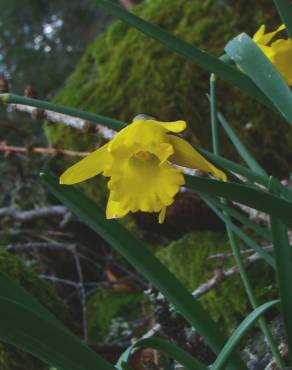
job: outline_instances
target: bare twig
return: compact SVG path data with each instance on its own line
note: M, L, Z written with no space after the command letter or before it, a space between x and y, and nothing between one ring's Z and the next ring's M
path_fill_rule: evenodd
M24 153L43 154L55 156L59 155L64 156L80 157L84 157L90 153L88 152L80 152L68 150L59 149L51 147L43 148L45 147L35 147L31 146L25 147L12 146L8 145L4 142L0 142L0 152L3 152L8 154L11 153Z
M196 299L202 296L220 285L226 280L230 278L239 274L237 266L233 266L225 271L217 270L215 271L214 276L204 283L199 286L192 294ZM160 332L162 326L157 322L151 329L142 336L142 338L148 338L153 336ZM247 267L256 262L262 259L262 258L258 253L254 253L254 254L248 257L244 262L246 267Z
M39 276L44 279L48 280L55 283L58 283L71 286L77 289L78 289L79 285L77 282L70 280L61 278L54 276L49 276L42 274L39 275Z
M248 215L251 220L255 222L260 224L264 224L270 226L270 224L269 215L260 211L257 210L244 205L236 202L233 203L237 206Z
M80 261L78 254L76 250L76 246L74 246L72 250L72 252L74 259L76 267L78 279L79 280L78 287L82 312L82 322L83 334L83 338L86 343L88 342L88 334L87 315L86 296L86 292L84 286L84 281L82 269Z
M229 258L234 256L234 254L230 252L228 253L219 253L212 255L208 257L209 260L216 259L225 260ZM247 254L254 253L254 249L248 249L240 251L241 254ZM272 245L267 245L269 246L264 246L261 248L267 251L267 252L271 252L273 249Z
M47 110L40 111L40 109L30 106L23 105L19 104L10 104L8 109L17 111L21 112L25 112L29 114L34 118L40 118L45 120L51 123L62 123L67 126L77 129L84 132L92 132L92 130L106 139L112 139L116 133L116 132L102 125L98 124L93 125L89 122L85 120L67 115Z
M30 210L24 211L19 210L13 207L8 207L0 208L0 217L8 216L15 219L15 220L24 221L29 221L42 217L56 216L60 216L64 217L68 215L68 213L70 213L66 207L62 206L50 206L48 207L42 207Z
M7 247L8 250L12 250L16 251L18 250L37 249L68 249L72 248L72 245L56 242L28 242L30 243L14 244L9 244Z
M23 211L17 209L13 207L8 207L0 208L0 217L10 217L18 221L24 222L33 220L38 219L42 217L61 216L62 218L60 225L61 228L65 226L68 223L72 216L71 212L69 212L67 208L63 206L51 206L47 207L42 207L31 210Z
M229 278L238 274L239 272L237 266L235 266L223 271L219 270L215 271L215 273L213 277L206 282L200 285L192 294L195 298L197 298L205 294L212 289L218 286L224 281ZM256 262L262 259L262 258L258 253L254 253L254 254L246 258L244 262L245 266L246 267L247 267Z

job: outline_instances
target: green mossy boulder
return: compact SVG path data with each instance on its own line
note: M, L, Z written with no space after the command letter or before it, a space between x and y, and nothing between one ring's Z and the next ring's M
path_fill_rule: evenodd
M209 76L198 67L167 50L158 43L120 21L116 21L89 46L64 87L55 98L55 102L84 109L119 119L129 121L137 114L144 113L154 116L161 120L169 120L184 119L189 122L198 141L205 147L210 147L209 105L205 94L208 90ZM224 46L229 39L244 31L252 35L262 23L266 23L269 30L281 23L274 6L265 0L254 1L250 0L168 0L146 0L133 10L136 14L193 44L209 51L215 55L222 55ZM220 81L218 95L220 109L261 163L274 175L287 176L290 172L292 138L292 131L282 119L243 94ZM61 147L70 149L89 150L95 146L96 137L81 134L61 125L53 125L46 128L49 141ZM225 137L224 154L230 157L237 158L235 151Z
M97 342L107 340L111 342L112 341L118 340L125 336L128 337L129 335L134 329L131 325L131 321L141 317L146 304L146 299L144 295L140 293L133 294L127 293L119 293L104 289L99 289L89 298L87 307L89 335L91 339Z
M26 267L19 258L9 253L2 247L0 247L0 271L8 276L30 293L57 317L61 320L64 321L66 317L66 308L52 286L39 277L36 271L31 267ZM16 347L0 342L0 370L47 370L48 366L32 356L22 351L16 349Z
M179 279L190 291L194 291L203 283L207 282L214 274L216 270L223 270L235 265L234 258L229 258L226 260L215 259L209 260L208 257L218 253L230 252L230 247L225 233L215 232L195 232L184 236L179 240L170 244L168 247L160 249L156 255ZM229 331L239 323L251 309L246 295L238 274L237 276L230 278L211 290L200 298L202 304L216 321L219 322L221 327ZM275 279L273 270L263 262L259 261L248 269L248 273L253 283L253 287L258 298L259 302L263 303L267 300L274 298L276 294L275 287Z

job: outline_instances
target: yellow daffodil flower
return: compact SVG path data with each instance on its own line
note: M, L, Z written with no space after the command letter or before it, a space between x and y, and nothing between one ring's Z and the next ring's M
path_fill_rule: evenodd
M171 164L200 170L210 173L225 181L226 175L209 162L187 142L171 133L179 133L185 129L187 124L183 121L169 122L161 122L151 119L138 119L119 132L112 140L66 170L60 177L60 183L68 185L78 183L93 177L102 172L104 176L110 177L108 184L110 191L106 212L107 219L123 217L130 212L136 212L140 210L144 212L159 212L159 224L164 222L166 211L166 207L173 203L174 197L184 183L184 178L181 170Z
M291 87L292 85L292 39L279 39L271 43L272 39L280 32L285 29L285 25L281 25L276 31L265 33L265 25L262 25L257 32L253 35L253 40L261 49L277 69Z

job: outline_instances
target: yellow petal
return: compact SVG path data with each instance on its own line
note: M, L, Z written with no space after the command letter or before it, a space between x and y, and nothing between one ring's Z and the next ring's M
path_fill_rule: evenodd
M78 183L93 177L97 175L103 171L106 165L106 163L109 157L108 148L109 142L103 146L95 151L91 153L86 157L67 169L60 177L60 184L64 184L69 185Z
M151 142L162 143L166 132L161 125L157 125L153 120L137 120L132 123L118 133L111 142L109 149L110 152L117 152L121 146L131 148L136 145L141 149L139 150L144 150L143 147L147 146Z
M176 133L179 133L186 129L187 125L186 122L181 120L172 122L162 122L154 120L149 120L146 122L152 122L162 127L168 131Z
M256 33L254 34L253 39L257 44L265 45L269 43L277 33L278 33L285 29L285 25L283 23L276 31L270 32L266 34L265 33L265 25L262 25Z
M226 176L222 171L218 169L212 164L208 161L186 141L178 137L169 134L169 141L173 146L176 152L168 159L172 162L180 166L196 169L207 172L211 173L224 181L228 180Z
M106 218L108 219L112 219L124 217L129 211L128 209L125 209L121 207L120 203L112 200L112 195L110 192L110 194L107 205L106 212Z
M140 150L146 150L145 147L150 143L161 143L165 142L165 136L168 131L177 133L183 131L186 127L186 121L162 122L150 119L146 120L141 119L135 121L119 132L111 142L109 149L110 152L121 152L125 149L119 150L120 146L132 147L136 144L140 145Z
M258 46L267 57L271 61L273 62L273 58L275 54L275 53L271 47L269 46L262 45L258 45Z
M146 212L159 212L164 207L169 205L174 201L173 197L179 190L180 186L184 184L184 178L181 172L171 166L167 163L160 164L159 159L155 158L143 161L138 158L132 158L123 169L122 173L118 172L112 175L108 185L112 193L112 200L119 202L122 208L128 209L132 212L136 212L139 210Z
M275 42L271 45L271 49L272 49L274 54L272 60L273 63L277 69L282 75L289 85L292 86L292 40L290 39L286 40L280 39Z
M253 40L254 42L259 43L262 37L265 33L265 25L262 25L253 36Z

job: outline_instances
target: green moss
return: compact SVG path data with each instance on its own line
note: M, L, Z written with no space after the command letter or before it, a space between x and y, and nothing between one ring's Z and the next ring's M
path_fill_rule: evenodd
M117 293L101 289L91 296L88 302L87 310L88 316L88 324L90 339L97 341L103 341L105 338L110 336L110 332L112 328L113 321L118 319L127 323L128 322L141 316L142 306L145 301L145 297L141 294L133 294Z
M164 48L158 43L120 21L116 21L88 47L76 68L64 87L55 98L56 102L128 121L137 114L146 113L154 116L161 120L186 119L190 124L198 140L206 147L210 145L209 108L205 94L208 89L208 75L199 68ZM280 22L275 9L262 0L256 2L249 0L236 1L169 0L166 5L164 0L147 0L133 10L136 14L177 35L190 43L208 50L216 55L222 55L225 42L244 30L252 35L263 22L272 28ZM236 130L259 160L275 175L286 175L290 172L291 154L291 130L280 118L238 91L220 82L218 97L221 109ZM83 135L60 125L47 127L47 135L51 142L65 148L78 149L90 149L96 139L89 135ZM235 152L225 137L225 155L236 157ZM280 147L275 135L282 141ZM252 123L247 128L248 121Z
M186 235L181 239L158 251L157 255L160 260L167 265L170 269L190 291L193 291L214 275L216 269L223 270L235 264L233 257L226 260L208 260L209 255L230 251L230 246L226 238L226 233L197 232ZM211 290L206 294L200 298L200 300L212 317L225 329L230 330L251 310L241 282L238 276L228 279L216 288ZM267 285L275 283L273 278L271 281L272 269L263 262L258 262L247 270L251 279L254 283L255 293L261 303L275 295L275 288Z
M39 300L40 302L60 319L64 321L66 314L66 310L64 305L57 295L53 287L38 277L37 273L33 268L25 266L19 258L9 253L3 248L0 247L0 271L8 276ZM32 356L16 349L15 347L4 343L0 343L0 369L3 370L43 370L48 369L48 366Z

